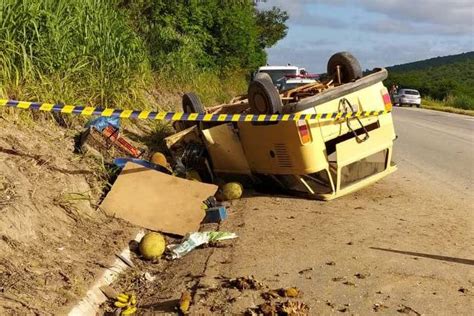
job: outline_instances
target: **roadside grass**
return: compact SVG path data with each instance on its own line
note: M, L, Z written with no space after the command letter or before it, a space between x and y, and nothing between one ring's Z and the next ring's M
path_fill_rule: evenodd
M474 110L466 109L455 107L450 105L450 103L443 101L434 100L430 98L424 98L422 101L422 108L433 110L446 112L465 115L472 116L474 116Z

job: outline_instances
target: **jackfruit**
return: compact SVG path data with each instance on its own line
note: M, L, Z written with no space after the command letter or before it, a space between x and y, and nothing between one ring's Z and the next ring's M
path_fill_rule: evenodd
M155 232L149 232L143 237L139 244L139 248L140 252L145 259L152 260L161 257L165 250L165 241L164 237L160 234Z
M216 197L220 200L227 201L231 200L238 199L242 196L243 192L243 188L241 184L237 182L230 182L225 184L220 188L219 193Z

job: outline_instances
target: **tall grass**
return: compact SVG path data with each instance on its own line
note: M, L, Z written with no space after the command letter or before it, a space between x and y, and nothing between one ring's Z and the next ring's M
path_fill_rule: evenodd
M177 108L180 102L180 93L188 91L196 91L201 97L204 104L211 105L227 101L232 96L246 90L245 74L237 71L225 75L215 70L209 70L202 72L195 68L184 68L171 64L165 69L152 70L150 66L151 53L133 26L126 10L119 9L115 0L0 0L0 97L15 99L98 105L115 107L138 108L152 107Z
M52 101L66 101L75 100L81 102L107 105L114 101L123 100L136 100L141 97L139 93L149 80L150 72L142 41L127 24L126 16L118 10L114 10L107 0L43 0L39 1L19 0L1 0L0 5L0 71L1 94L15 98L32 99L45 98Z

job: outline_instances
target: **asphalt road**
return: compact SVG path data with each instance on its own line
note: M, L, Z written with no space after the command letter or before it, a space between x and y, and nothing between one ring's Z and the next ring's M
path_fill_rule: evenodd
M393 116L398 139L395 146L394 159L402 167L407 166L419 169L427 180L436 181L441 189L447 186L451 188L468 194L472 194L474 174L474 117L429 110L413 108L395 108Z
M473 142L474 119L470 117L410 108L395 108L393 114L398 136L394 149L394 159L399 167L398 171L372 185L352 194L327 202L308 200L286 196L264 195L251 191L230 206L228 219L219 226L219 230L238 233L238 239L221 243L228 247L199 249L170 265L160 277L160 285L153 287L153 295L148 300L150 311L164 311L169 302L175 302L185 289L196 289L190 314L241 315L248 309L264 303L261 294L268 289L298 287L303 294L297 299L311 307L310 315L373 315L471 315L474 304L474 196L472 192L474 151ZM222 280L252 275L265 286L260 290L238 290L226 287ZM160 298L161 293L169 293L166 299Z

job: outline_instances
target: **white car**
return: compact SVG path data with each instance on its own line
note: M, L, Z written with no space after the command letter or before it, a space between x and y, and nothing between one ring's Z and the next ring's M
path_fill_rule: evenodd
M296 88L297 87L316 82L316 80L312 78L301 78L297 77L293 78L289 77L291 78L287 78L280 80L277 84L277 86L280 91L285 91Z
M294 76L299 75L303 70L304 72L304 68L300 68L296 66L293 66L289 65L287 66L265 66L259 67L257 74L260 73L265 73L269 75L272 80L274 84L281 80L287 76Z
M393 103L398 105L399 106L408 105L413 106L420 107L421 103L421 98L420 94L417 90L411 89L401 89L399 90L398 90L397 94L393 96Z

